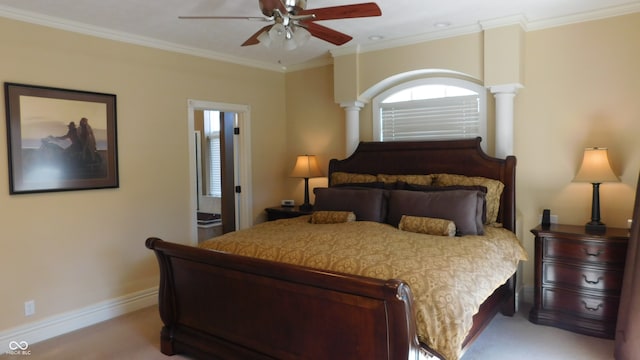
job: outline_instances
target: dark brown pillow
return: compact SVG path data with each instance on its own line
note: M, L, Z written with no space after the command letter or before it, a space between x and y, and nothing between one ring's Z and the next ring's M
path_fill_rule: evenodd
M499 180L482 177L475 177L453 174L435 174L434 176L433 185L441 186L464 185L478 185L485 186L487 189L486 199L487 207L487 218L485 224L491 224L496 223L499 214L501 201L501 196L505 185Z
M452 185L448 186L426 185L409 184L409 183L398 181L395 188L400 190L423 191L427 192L434 191L441 191L464 190L470 190L481 191L484 195L484 200L482 204L482 220L483 224L486 223L487 218L487 214L486 195L488 191L487 186L475 185Z
M386 203L387 191L382 189L366 188L331 187L329 188L314 188L315 200L314 211L348 211L356 213L356 221L367 221L384 222L386 217L387 201Z
M482 218L482 210L484 199L484 193L476 190L460 190L428 192L401 190L389 191L387 224L397 227L403 215L438 218L454 221L458 235L480 235L484 234Z

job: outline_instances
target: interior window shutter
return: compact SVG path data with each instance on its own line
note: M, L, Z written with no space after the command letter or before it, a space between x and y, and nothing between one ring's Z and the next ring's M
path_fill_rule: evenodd
M381 137L381 141L396 141L471 138L481 135L479 99L478 95L461 96L391 103L380 105Z

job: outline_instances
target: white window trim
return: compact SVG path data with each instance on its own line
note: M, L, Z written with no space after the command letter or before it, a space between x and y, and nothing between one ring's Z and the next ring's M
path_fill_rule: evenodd
M384 91L375 96L372 101L373 125L373 137L374 141L381 141L381 131L380 106L383 100L393 94L406 89L423 85L436 85L434 84L454 86L468 89L475 92L479 95L479 118L480 125L479 134L482 138L481 146L486 152L487 126L487 93L485 88L478 84L466 80L454 78L442 77L428 77L409 81L395 86Z

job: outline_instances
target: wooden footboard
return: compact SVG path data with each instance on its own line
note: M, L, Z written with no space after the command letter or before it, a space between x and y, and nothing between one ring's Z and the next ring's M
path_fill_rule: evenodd
M168 355L180 353L188 354L201 358L244 359L417 359L419 348L409 287L400 280L385 281L270 262L165 242L156 238L148 238L146 246L155 251L160 267L159 310L164 325L161 335L161 351Z

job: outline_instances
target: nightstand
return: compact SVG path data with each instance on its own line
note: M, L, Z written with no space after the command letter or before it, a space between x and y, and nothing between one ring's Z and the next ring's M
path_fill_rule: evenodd
M270 221L281 219L292 218L310 214L314 211L304 211L299 209L299 207L285 207L280 206L276 207L271 207L264 209L267 213L267 220Z
M606 338L614 338L629 235L629 229L607 228L606 232L598 234L587 233L584 226L554 224L544 228L539 226L531 230L535 237L535 275L534 304L529 315L529 320L534 323L553 326L582 334Z

